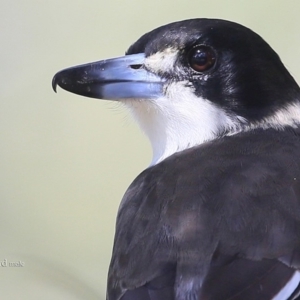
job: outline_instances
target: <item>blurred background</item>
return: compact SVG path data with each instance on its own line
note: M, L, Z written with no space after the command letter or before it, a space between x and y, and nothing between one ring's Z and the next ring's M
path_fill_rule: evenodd
M295 1L257 0L248 1L228 0L197 1L155 0L148 1L134 0L113 1L95 0L53 0L49 1L27 0L2 0L0 4L0 38L1 42L0 71L0 178L0 298L5 300L26 299L86 300L105 299L106 276L111 253L116 215L119 203L128 185L151 162L151 146L119 104L76 96L59 89L56 95L51 89L52 76L63 68L87 62L123 55L126 49L143 34L161 25L178 20L199 17L223 18L237 22L249 27L264 37L279 54L292 75L300 82L300 2Z

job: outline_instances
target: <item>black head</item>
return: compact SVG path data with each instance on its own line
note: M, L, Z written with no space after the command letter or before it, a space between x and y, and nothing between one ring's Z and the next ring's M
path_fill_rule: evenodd
M272 115L276 110L299 99L299 87L287 70L276 53L258 34L239 24L223 20L213 19L194 19L173 23L160 27L144 35L127 50L126 55L141 53L148 57L156 53L162 53L171 48L179 51L173 67L163 72L159 72L161 76L171 80L186 80L193 85L196 95L209 100L220 106L228 111L244 117L250 121L258 121L262 118ZM210 58L207 56L214 56L207 69L192 68L194 59L205 65Z

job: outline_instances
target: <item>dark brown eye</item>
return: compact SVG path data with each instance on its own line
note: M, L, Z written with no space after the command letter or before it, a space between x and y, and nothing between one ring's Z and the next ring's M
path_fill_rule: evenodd
M216 59L214 51L209 47L204 45L199 45L194 47L189 51L188 56L188 60L191 68L196 71L199 72L203 72L208 70L214 66Z

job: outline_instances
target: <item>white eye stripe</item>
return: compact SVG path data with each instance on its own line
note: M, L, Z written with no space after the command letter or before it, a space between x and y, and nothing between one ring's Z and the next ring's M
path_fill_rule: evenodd
M154 54L146 58L144 63L147 69L155 73L160 73L165 72L167 73L173 71L174 73L174 69L178 55L178 50L174 48L167 48L160 52L157 52Z

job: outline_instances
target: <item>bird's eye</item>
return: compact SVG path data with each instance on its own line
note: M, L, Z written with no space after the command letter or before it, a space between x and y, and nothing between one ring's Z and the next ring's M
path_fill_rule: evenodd
M203 45L199 45L194 47L189 51L188 56L188 60L191 68L196 71L199 72L204 72L208 70L214 66L216 59L215 52L210 47Z

